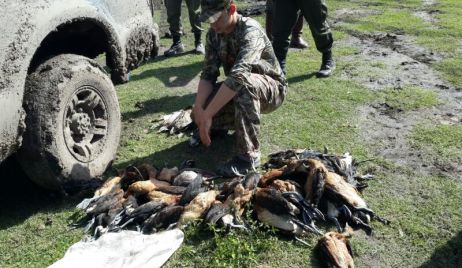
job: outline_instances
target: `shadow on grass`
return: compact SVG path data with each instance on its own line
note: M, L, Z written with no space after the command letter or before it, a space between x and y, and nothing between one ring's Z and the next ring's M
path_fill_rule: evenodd
M233 156L234 148L233 149L234 139L234 135L227 135L223 137L212 138L212 145L208 148L203 146L193 147L195 148L190 147L188 141L184 141L164 150L155 153L150 155L144 156L124 162L116 164L114 168L123 169L129 165L135 164L146 163L152 164L159 168L166 167L179 166L184 160L195 160L197 168L206 169L206 170L215 171L219 164L227 160Z
M429 261L428 261L419 267L423 268L446 267L462 267L462 230L459 233L440 248L436 249Z
M154 98L140 103L143 108L135 111L126 112L122 114L122 119L124 122L130 119L134 119L145 115L150 114L161 112L168 114L179 110L192 105L194 101L195 94L191 93L186 95L176 96L168 96L160 98Z
M151 77L155 77L162 81L166 87L181 87L185 86L189 83L198 75L202 68L203 61L198 61L188 64L183 64L178 66L168 67L163 67L150 69L136 75L132 75L130 80L135 81L145 79ZM163 57L159 57L159 59L155 59L149 62L156 62L163 61L168 59L172 59L172 57L167 58ZM174 58L182 56L186 54L186 53L173 57Z
M305 74L288 78L287 80L290 86L291 83L296 83L311 79L311 78L316 77L317 72L311 72L313 73Z
M15 158L11 156L0 164L0 173L2 181L2 187L0 187L0 230L6 229L14 225L20 224L36 213L46 211L53 212L68 209L75 205L76 200L68 198L63 198L63 196L54 192L48 191L41 188L30 180L24 172Z

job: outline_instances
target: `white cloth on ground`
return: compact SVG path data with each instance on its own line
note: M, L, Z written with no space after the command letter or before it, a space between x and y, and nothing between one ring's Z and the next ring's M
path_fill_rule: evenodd
M149 235L144 235L139 232L133 231L123 231L116 233L106 233L97 240L90 242L86 242L80 241L70 247L63 258L51 265L50 268L67 268L80 267L91 268L95 267L102 268L108 267L113 268L124 267L124 268L147 267L161 267L169 258L182 244L184 237L184 233L178 229L165 231Z

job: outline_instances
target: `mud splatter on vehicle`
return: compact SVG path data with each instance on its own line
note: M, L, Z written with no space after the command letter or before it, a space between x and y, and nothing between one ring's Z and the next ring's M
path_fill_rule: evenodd
M3 1L0 5L3 15L0 19L3 28L0 40L0 105L2 109L0 116L0 162L17 151L21 163L27 167L26 171L33 180L44 187L56 189L69 179L84 180L101 175L110 164L116 153L120 132L120 113L113 83L123 83L128 81L128 73L143 61L157 54L159 46L158 26L152 20L154 6L153 1L108 1L102 0L88 1L80 0L69 2L54 0L43 0L30 2ZM108 77L106 71L93 59L104 53L112 81Z

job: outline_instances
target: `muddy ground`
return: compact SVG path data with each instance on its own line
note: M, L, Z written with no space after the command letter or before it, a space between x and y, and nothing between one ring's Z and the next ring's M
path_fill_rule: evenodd
M402 111L384 103L366 105L358 109L361 137L369 148L373 148L375 154L391 161L396 164L410 168L422 176L443 174L460 179L462 168L457 161L442 164L426 158L427 152L411 147L408 141L408 136L411 130L419 123L434 124L460 124L462 120L462 90L441 79L441 75L433 69L431 64L436 63L442 59L442 55L438 55L427 49L416 45L414 39L399 31L379 34L367 34L351 31L349 37L340 41L335 45L340 46L355 47L358 51L353 55L349 55L340 60L353 63L338 71L340 76L345 79L354 81L372 90L394 89L399 90L406 86L417 86L437 93L442 104L432 108L420 109L416 111ZM332 15L333 24L340 27L344 21L359 17L371 11L340 9ZM433 11L418 11L419 16L430 22L434 21ZM424 4L431 5L432 1L428 1Z

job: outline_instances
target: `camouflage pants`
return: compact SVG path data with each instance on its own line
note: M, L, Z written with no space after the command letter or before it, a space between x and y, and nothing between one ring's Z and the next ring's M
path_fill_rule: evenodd
M260 134L261 114L270 113L279 107L283 102L286 94L287 86L283 85L279 82L266 75L254 74L252 73L249 78L248 84L252 87L246 87L239 91L236 96L219 111L213 118L212 129L216 129L235 130L236 146L237 153L242 154L248 154L253 157L260 157L260 143L258 138ZM214 85L214 90L208 99L207 103L210 102L214 95L216 94L221 83Z
M169 29L173 37L180 37L181 33L181 24L180 20L181 14L181 8L182 0L165 0L165 4L167 11L167 20L170 26ZM186 0L186 2L189 14L189 19L192 30L193 33L200 34L202 30L201 25L199 21L200 9L200 0Z

